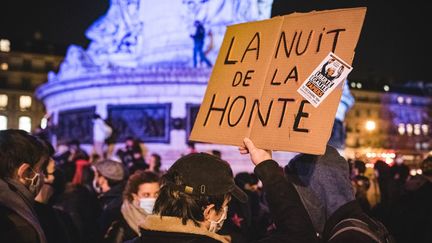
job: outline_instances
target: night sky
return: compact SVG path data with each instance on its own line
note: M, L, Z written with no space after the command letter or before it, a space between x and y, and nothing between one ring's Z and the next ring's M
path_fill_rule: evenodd
M367 80L379 80L398 81L421 80L432 82L432 80L428 74L430 68L425 63L432 63L426 58L430 56L430 46L432 42L431 34L426 32L431 31L431 8L426 6L427 1L414 0L402 2L377 0L365 1L341 0L337 1L331 0L274 0L272 15L282 15L294 12L304 12L329 9L364 6L368 7L365 21L357 48L353 65L354 69L350 75L350 79ZM2 10L0 16L0 37L15 40L33 40L35 32L40 32L44 41L65 46L71 44L78 44L85 47L88 43L83 32L99 17L105 13L109 5L109 0L8 0L2 2Z

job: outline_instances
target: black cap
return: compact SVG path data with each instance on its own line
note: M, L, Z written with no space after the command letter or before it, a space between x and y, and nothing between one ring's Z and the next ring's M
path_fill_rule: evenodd
M196 195L205 195L210 196L221 195L229 193L243 203L247 202L247 195L238 187L235 184L232 171L229 164L225 161L214 156L204 153L192 153L182 157L175 162L168 171L168 173L177 172L182 178L184 185L180 186L179 190L183 191L189 194Z

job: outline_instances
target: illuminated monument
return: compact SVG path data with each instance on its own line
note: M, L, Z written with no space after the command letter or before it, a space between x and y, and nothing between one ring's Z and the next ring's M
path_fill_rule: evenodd
M90 26L86 33L91 42L87 49L74 45L70 46L58 73L49 73L48 82L38 89L36 95L45 103L47 111L53 117L53 121L57 126L57 142L64 142L73 139L78 139L85 144L91 144L93 137L91 116L95 113L109 119L117 131L117 143L121 143L129 136L135 136L144 141L151 152L159 152L167 163L171 162L187 150L187 138L205 91L211 69L199 63L197 68L193 68L193 53L194 43L191 37L195 32L194 24L197 20L204 24L206 36L204 46L204 51L209 60L214 63L227 26L232 24L269 18L271 10L272 0L185 0L181 1L165 0L112 0L107 13ZM198 144L197 149L201 151L212 149L222 150L225 159L240 159L235 148L214 145Z

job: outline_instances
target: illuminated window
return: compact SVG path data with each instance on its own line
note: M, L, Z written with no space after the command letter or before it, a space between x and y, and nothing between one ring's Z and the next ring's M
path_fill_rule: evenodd
M0 39L0 51L5 52L9 52L10 50L10 41L6 39Z
M8 66L9 68L8 63L1 63L0 68L0 69L4 71L8 70Z
M413 103L412 102L412 99L409 97L406 98L406 103L409 104Z
M404 98L400 96L398 98L397 96L397 101L400 105L401 104L404 102Z
M0 116L0 130L6 130L7 128L7 117L5 116Z
M32 98L29 96L20 96L19 104L21 109L21 110L25 110L30 108L32 104Z
M8 101L8 96L4 94L0 94L0 109L5 109L7 107Z
M413 127L412 124L407 124L406 127L406 131L409 136L412 135L413 131Z
M400 123L398 126L398 131L400 135L406 134L405 133L405 124L404 123Z
M424 135L428 135L428 134L429 128L428 130L429 126L426 124L422 124L421 127L422 131Z
M45 117L41 119L40 127L43 129L45 129L47 127L47 123L48 121L46 117Z
M421 134L420 125L421 124L415 124L414 127L414 134L416 135L420 135Z
M31 118L27 116L22 116L20 117L19 118L19 129L29 132L31 132Z
M351 85L352 88L355 88L356 87L356 83L354 82L352 82Z

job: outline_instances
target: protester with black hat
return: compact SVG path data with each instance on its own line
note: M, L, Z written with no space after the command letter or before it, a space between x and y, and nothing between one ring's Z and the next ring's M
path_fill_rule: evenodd
M155 215L149 215L146 219L140 226L143 230L141 232L141 241L138 239L134 242L189 242L193 240L196 242L230 242L229 237L220 235L216 233L221 227L226 218L227 206L232 195L243 202L247 202L247 197L245 193L235 185L232 171L228 163L212 155L201 153L193 153L185 156L177 160L163 177L162 186L154 208Z
M209 154L199 153L185 156L176 161L163 178L163 184L153 212L157 215L148 216L144 223L140 225L142 229L140 238L133 242L193 242L197 243L218 242L237 242L229 236L223 236L215 233L221 228L226 216L228 202L232 196L243 202L248 201L245 193L235 185L231 168L227 162ZM300 201L299 197L294 188L285 178L282 170L275 161L271 160L271 152L256 148L251 141L246 139L246 147L241 148L240 152L244 154L250 152L252 161L257 166L255 172L262 181L267 194L270 208L274 216L278 230L268 238L259 242L317 242L316 235L306 211Z

